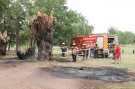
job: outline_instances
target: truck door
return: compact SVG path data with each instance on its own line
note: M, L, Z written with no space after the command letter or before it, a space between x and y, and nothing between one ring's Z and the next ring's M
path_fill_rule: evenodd
M104 41L103 37L97 37L97 42L95 43L97 43L99 48L102 49L103 49L103 41Z
M109 53L108 55L108 37L106 36L101 36L97 37L97 42L99 49L100 47L99 54L100 55L103 57L106 56L104 57L108 57Z

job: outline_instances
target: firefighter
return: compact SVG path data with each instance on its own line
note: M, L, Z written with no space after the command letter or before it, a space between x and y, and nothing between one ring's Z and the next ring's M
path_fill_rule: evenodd
M94 49L94 58L98 58L98 51L99 49L98 44L95 44Z
M86 44L83 44L83 48L82 48L84 56L83 54L83 60L88 58L88 47L87 49Z
M74 42L70 48L72 51L72 56L73 62L76 62L77 58L78 48Z
M67 50L67 48L64 42L63 42L61 46L61 50L62 52L61 56L64 57L65 57L65 53Z

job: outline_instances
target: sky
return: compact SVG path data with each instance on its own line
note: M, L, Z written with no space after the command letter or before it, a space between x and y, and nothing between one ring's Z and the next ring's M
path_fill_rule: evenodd
M94 33L104 33L108 32L108 28L110 27L114 27L118 30L123 32L126 31L133 31L131 32L135 33L135 4L135 0L67 0L67 6L71 9L77 11L77 13L80 13L88 20L89 24L94 26Z

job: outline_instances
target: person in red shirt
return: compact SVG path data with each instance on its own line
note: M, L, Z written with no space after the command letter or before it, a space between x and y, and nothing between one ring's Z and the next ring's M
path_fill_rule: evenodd
M118 44L114 44L114 49L115 57L114 64L115 64L117 60L119 64L121 54L121 50L119 45Z

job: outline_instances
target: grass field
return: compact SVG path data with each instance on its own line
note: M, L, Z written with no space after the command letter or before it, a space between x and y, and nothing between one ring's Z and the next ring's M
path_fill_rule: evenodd
M98 59L90 58L82 61L82 56L78 56L77 58L77 62L72 62L72 58L70 54L71 52L69 51L67 52L66 57L61 57L61 51L59 47L54 47L53 50L54 56L54 60L52 61L39 61L23 60L19 60L16 58L15 58L16 56L14 52L8 52L8 55L3 57L0 56L0 69L4 67L9 68L10 63L13 64L21 65L33 68L34 67L44 68L45 67L52 67L54 68L50 71L52 72L53 71L57 73L61 72L61 68L62 70L67 69L63 72L67 71L66 74L69 75L73 73L73 71L72 71L68 73L68 68L71 69L71 68L75 70L78 73L81 73L80 70L76 70L81 67L87 70L89 71L85 71L83 72L87 74L85 75L88 75L87 72L92 70L89 69L93 68L92 71L94 70L97 70L93 72L97 73L98 71L98 69L104 70L105 69L110 68L110 70L113 70L113 68L118 71L123 71L123 69L126 75L127 72L125 72L126 71L131 72L135 75L135 54L133 54L133 50L135 50L135 46L133 45L126 45L128 46L123 46L122 45L121 50L124 50L124 53L122 53L121 58L121 62L118 64L113 64L114 60L111 58L100 58ZM108 87L104 89L135 89L135 79L131 81L121 82L120 83L116 82L105 82L101 80L99 78L98 82L96 79L96 82L101 83L99 84L102 85L106 84ZM123 74L119 73L115 75L117 75L121 78L125 78L123 77L122 77L124 73ZM56 69L54 70L53 69L59 67L60 68L59 71L56 72ZM9 67L5 66L6 65L2 66L4 64L8 64ZM94 80L88 79L88 81L92 81ZM87 89L92 89L90 88L84 88ZM80 76L82 74L78 75ZM99 81L99 80L102 81L100 82ZM96 86L98 85L93 85ZM91 88L94 89L96 88ZM100 88L103 89L105 88ZM107 71L109 71L108 69ZM58 75L60 75L59 73ZM77 74L76 76L78 76ZM111 88L108 88L109 87Z
M135 50L135 46L133 45L125 45L127 46L123 46L122 45L121 50L124 50L124 53L122 53L121 58L121 63L118 65L116 65L112 64L114 60L111 58L104 58L106 59L102 58L97 59L91 58L84 60L86 61L81 61L82 57L83 56L78 56L78 62L76 64L88 66L110 66L114 67L114 66L122 68L126 68L133 69L135 68L135 52L133 55L133 50ZM54 57L60 57L61 53L60 49L59 49L57 46L55 50L54 48L54 54L58 54ZM68 54L67 52L67 58L68 58L72 59L70 54L70 50Z
M87 59L83 61L81 61L82 57L80 56L78 56L78 61L75 63L60 62L56 65L63 66L69 66L78 67L82 66L89 67L109 67L120 68L128 70L130 72L134 72L135 74L135 54L133 54L133 50L135 50L135 46L133 45L125 45L127 46L123 46L122 45L121 50L125 50L124 51L121 56L121 60L120 64L113 64L114 60L111 58L104 58L106 59L102 58L97 59L91 58ZM119 84L115 83L117 84L114 83L114 87L111 89L134 89L135 87L135 81L130 81L132 82L118 83ZM67 55L69 56L66 57L71 59L71 56Z

